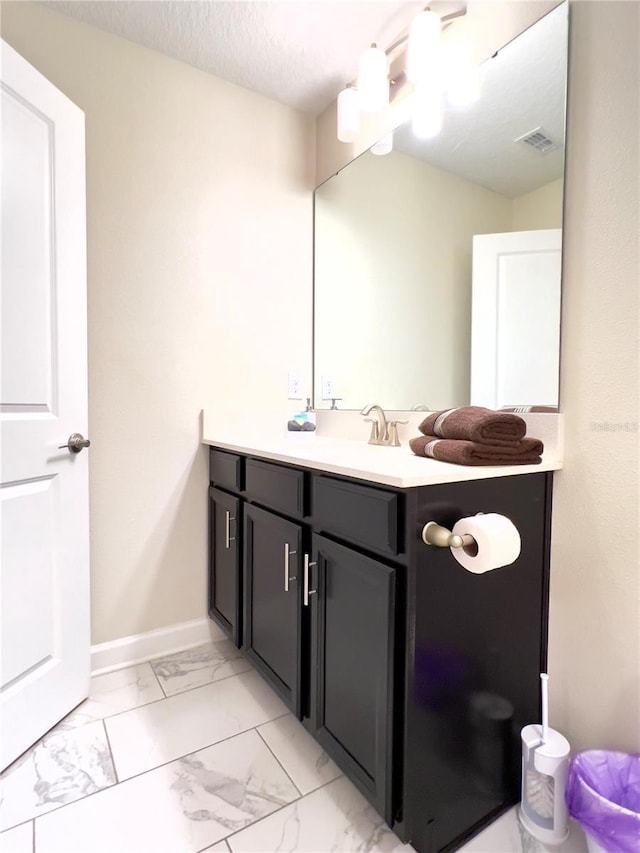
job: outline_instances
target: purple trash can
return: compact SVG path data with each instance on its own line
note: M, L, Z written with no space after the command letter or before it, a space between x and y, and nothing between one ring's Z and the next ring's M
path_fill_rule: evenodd
M638 853L640 849L640 755L600 750L593 750L579 753L571 760L566 789L566 802L570 816L580 823L586 834L590 853Z

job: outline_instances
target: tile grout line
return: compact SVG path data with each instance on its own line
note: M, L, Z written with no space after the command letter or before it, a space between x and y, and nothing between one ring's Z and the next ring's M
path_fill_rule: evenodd
M103 717L102 723L105 734L106 741L108 748L111 760L114 774L116 780L115 784L117 785L120 782L114 754L111 744L105 720Z
M156 673L152 662L150 660L146 662L150 669L156 682L159 686L164 698L168 698L167 694L162 683ZM155 701L161 701L160 699ZM143 707L142 705L137 707Z
M109 671L114 672L123 669L152 662L153 661L166 660L195 651L197 649L207 646L215 646L223 643L230 644L237 648L232 640L228 637L215 640L209 640L194 646L187 646L186 648L172 652L152 656L134 663L125 664L121 667Z
M262 735L261 734L257 726L254 727L257 734L260 739L266 747L269 752L283 771L301 797L304 795L278 757ZM269 723L259 724L262 725L266 725Z
M256 727L254 726L237 732L219 740L212 742L183 754L179 755L160 764L139 772L121 780L119 784L123 784L131 779L137 778L153 771L161 767L165 767L174 762L182 759L201 751L225 742L251 731ZM288 710L287 713L277 716L258 725L263 725L288 715Z
M299 803L304 799L324 788L345 777L342 775L324 783L317 788L280 807L272 812L264 816L242 828L224 837L224 840L230 848L229 840L249 828L255 826L261 822L282 811L288 807ZM197 853L206 853L206 847Z
M2 830L4 832L32 821L34 822L34 834L35 832L35 821L48 815L97 795L103 792L117 787L124 784L129 781L140 777L201 751L217 745L249 732L256 726L235 733L218 741L214 741L189 752L180 755L124 779L119 780L112 752L112 759L114 766L114 772L118 781L114 784L105 787L72 801L68 803L62 803L51 809L39 815L34 815ZM287 712L264 722L258 725L263 725L288 715L290 713L287 709ZM106 733L106 724L103 719L104 728ZM110 752L111 750L110 740L108 741Z
M27 818L18 822L18 823L11 825L13 826L8 826L1 830L0 831L0 836L3 834L20 826L23 826L28 823L34 820L32 816L31 818Z
M210 681L203 684L197 685L169 696L165 694L161 698L152 700L125 710L110 714L98 719L106 720L126 714L139 709L171 699L202 688L221 683L232 678L241 676L251 672L258 672L251 665L251 668L238 673L234 673L214 681ZM92 720L89 722L95 722L98 720ZM160 684L163 694L164 690ZM81 725L76 728L82 728Z

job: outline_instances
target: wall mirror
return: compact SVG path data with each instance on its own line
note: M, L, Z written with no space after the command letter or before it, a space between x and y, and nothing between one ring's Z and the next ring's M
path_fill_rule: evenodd
M470 108L446 108L442 131L428 141L416 138L409 123L395 130L392 152L380 157L368 150L319 187L315 194L314 311L314 407L329 408L333 397L339 409L359 409L371 401L393 410L435 410L464 405L558 407L558 390L561 256L568 24L567 4L562 4L537 22L480 66L480 97Z

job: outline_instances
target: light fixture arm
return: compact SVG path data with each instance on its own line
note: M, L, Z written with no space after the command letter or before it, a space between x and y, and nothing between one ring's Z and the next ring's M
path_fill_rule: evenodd
M463 7L458 10L440 17L443 32L447 29L456 18L463 17L467 12L466 2ZM394 52L408 43L409 37L408 29L406 32L388 47L384 52L390 57ZM429 7L424 8L429 9Z

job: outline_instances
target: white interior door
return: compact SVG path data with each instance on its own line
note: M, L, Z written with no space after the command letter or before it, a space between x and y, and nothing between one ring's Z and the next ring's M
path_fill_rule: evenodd
M74 432L87 436L86 261L84 114L7 44L0 42L1 116L1 422L2 430L0 507L2 528L1 609L0 767L10 763L87 695L89 679L89 599L88 450L75 453L60 448Z
M481 235L474 236L473 248L471 383L471 404L495 408L520 405L558 406L560 310L561 306L561 229L543 230Z

